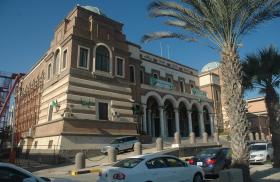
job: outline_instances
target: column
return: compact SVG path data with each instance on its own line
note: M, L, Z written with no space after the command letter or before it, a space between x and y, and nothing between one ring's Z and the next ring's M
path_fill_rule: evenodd
M163 114L164 110L163 112L163 107L161 107L159 108L160 112L160 125L161 133L161 137L162 137L166 136L164 134L164 129L165 131L164 126L164 112Z
M214 118L213 114L209 114L210 121L211 135L212 137L215 131L214 130L214 124L215 126L214 122Z
M146 111L146 105L141 106L143 107L143 120L142 118L143 124L143 131L147 134L148 134L147 131L147 120L146 116L147 118Z
M152 135L151 128L151 111L149 108L147 111L147 122L148 126L147 130L150 135Z
M205 131L204 120L203 116L203 112L199 112L199 118L200 132L200 136L202 136L202 135Z
M174 109L175 115L175 121L176 127L176 131L180 133L180 128L179 121L179 117L178 108L176 108Z
M192 131L193 133L192 124L192 115L191 117L192 112L190 111L188 111L188 121L189 131L189 135Z

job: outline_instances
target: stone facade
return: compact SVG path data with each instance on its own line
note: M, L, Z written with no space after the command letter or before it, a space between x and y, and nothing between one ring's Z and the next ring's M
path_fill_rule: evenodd
M191 132L195 132L196 136L201 136L205 131L211 136L216 130L213 112L213 103L211 98L201 97L190 92L194 88L199 90L199 79L197 70L142 50L140 46L127 41L122 29L123 24L109 18L90 7L76 6L57 27L50 48L45 55L21 81L22 89L40 75L44 75L43 88L41 92L38 118L33 123L25 126L31 131L26 138L29 149L68 150L73 150L93 148L98 148L103 144L118 136L146 134L155 137L159 136L170 137L178 130L184 138ZM15 123L23 122L19 117ZM20 100L20 87L17 94Z

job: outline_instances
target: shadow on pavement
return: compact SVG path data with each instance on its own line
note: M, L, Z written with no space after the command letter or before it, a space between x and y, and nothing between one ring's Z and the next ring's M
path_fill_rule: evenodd
M265 169L255 171L251 176L254 182L279 182L280 180L280 169L278 168L274 168L270 167ZM275 176L276 175L278 176Z

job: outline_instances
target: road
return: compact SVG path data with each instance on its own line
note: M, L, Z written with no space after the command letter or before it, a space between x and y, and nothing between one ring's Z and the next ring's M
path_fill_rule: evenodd
M280 169L273 169L271 166L271 164L265 164L263 165L260 164L256 165L251 165L250 168L251 175L254 181L255 182L276 182L280 181ZM71 176L70 174L58 174L54 175L51 173L47 173L49 174L44 174L45 177L51 177L68 179L72 180L74 182L93 182L97 181L98 175L97 173L84 174L75 176ZM206 181L210 181L212 180L208 180Z

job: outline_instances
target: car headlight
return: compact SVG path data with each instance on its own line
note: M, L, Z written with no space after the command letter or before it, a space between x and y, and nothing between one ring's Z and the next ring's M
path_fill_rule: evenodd
M264 157L264 154L258 154L259 157Z

